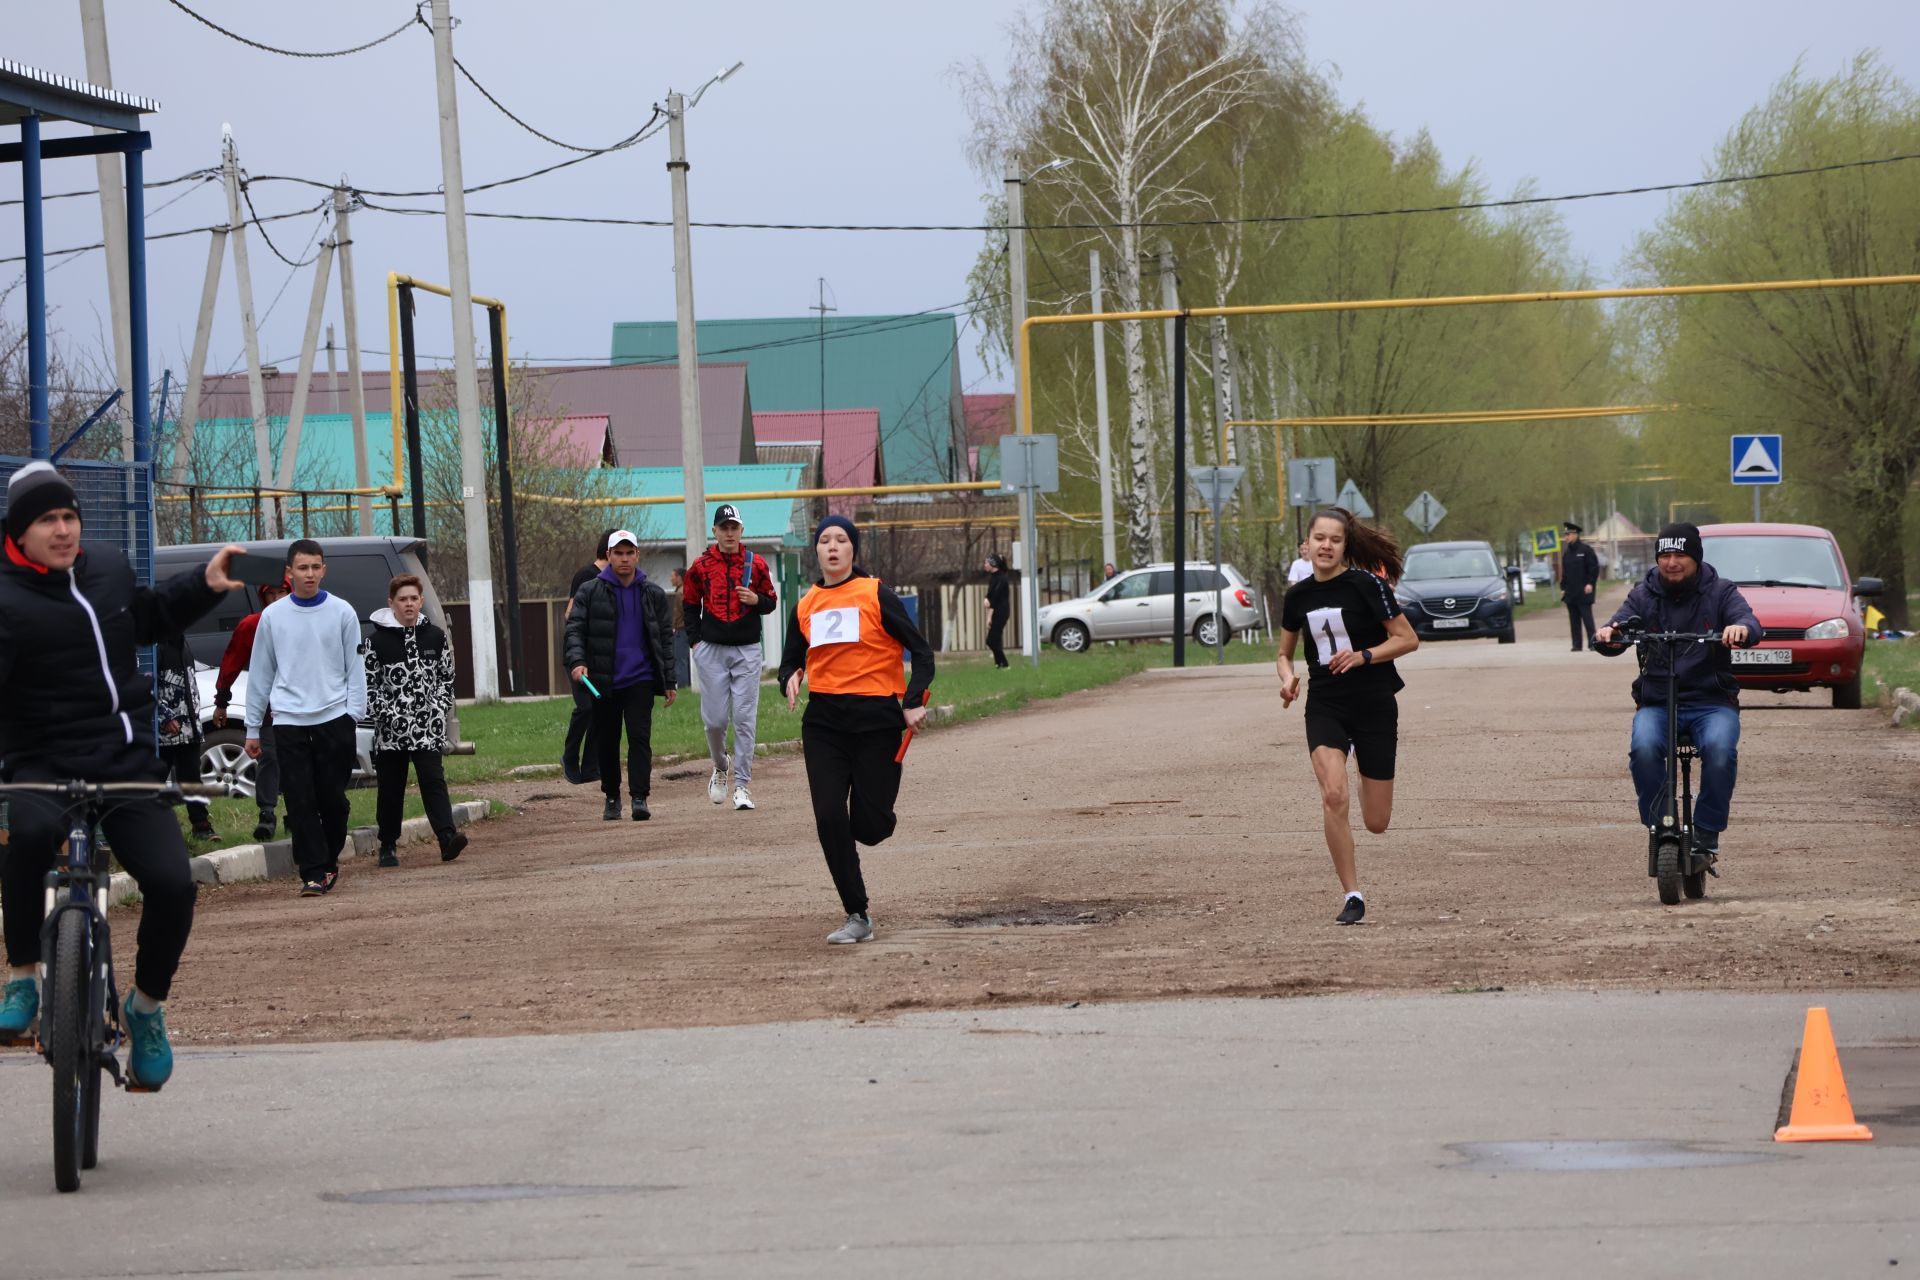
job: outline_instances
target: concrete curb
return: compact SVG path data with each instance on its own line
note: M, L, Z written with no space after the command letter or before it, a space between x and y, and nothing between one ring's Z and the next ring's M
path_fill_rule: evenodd
M246 844L191 857L190 864L195 884L226 885L266 879L292 879L298 874L289 839L284 838L261 844ZM373 825L353 829L341 854L342 859L375 854L378 848L378 830ZM463 827L487 818L490 803L483 799L452 804L455 827ZM129 873L122 872L113 874L108 905L119 905L139 899L138 889ZM425 816L403 821L398 844L407 845L433 839L433 832Z
M1893 690L1891 723L1896 727L1902 727L1909 724L1920 723L1920 695L1904 686Z

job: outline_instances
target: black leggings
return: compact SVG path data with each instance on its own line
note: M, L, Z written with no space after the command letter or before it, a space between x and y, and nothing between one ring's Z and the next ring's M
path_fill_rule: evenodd
M139 989L155 1000L165 1000L191 931L196 893L187 850L174 812L155 799L111 806L101 823L114 855L135 880L143 896L134 980ZM71 824L60 802L41 797L15 796L9 799L10 839L0 871L0 894L4 894L4 933L8 964L23 967L41 961L40 933L44 915L44 876L51 870ZM23 768L14 777L19 782L56 781L54 775ZM96 866L107 854L95 849Z
M996 666L1005 668L1009 665L1003 646L1003 638L1008 616L1003 610L990 613L986 636L986 642L994 658Z
M903 769L895 760L903 736L899 729L848 732L802 723L802 743L818 836L843 907L850 914L867 912L868 902L855 842L876 846L893 834L897 821L894 811Z

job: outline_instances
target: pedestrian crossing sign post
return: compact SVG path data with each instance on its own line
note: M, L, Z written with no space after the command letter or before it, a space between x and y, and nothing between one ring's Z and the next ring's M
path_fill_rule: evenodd
M1530 530L1534 557L1539 558L1558 554L1561 550L1559 530L1555 525Z
M1776 485L1782 483L1782 436L1778 434L1736 434L1731 436L1731 483L1738 485Z

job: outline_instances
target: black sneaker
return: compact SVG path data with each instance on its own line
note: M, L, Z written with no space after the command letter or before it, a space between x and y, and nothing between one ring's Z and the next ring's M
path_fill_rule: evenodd
M320 879L306 879L301 885L299 896L304 897L314 897L323 896L328 890L328 886Z
M325 872L318 882L322 894L328 893L336 886L339 876L338 869Z
M441 861L449 862L457 858L469 843L468 837L463 833L456 831L441 839Z
M256 842L263 843L273 838L275 830L274 815L269 811L262 811L251 835Z
M637 799L632 802L631 817L633 821L645 821L650 819L651 815L650 809L644 799Z
M1697 851L1711 855L1718 855L1720 833L1696 827L1693 832L1693 844Z
M617 821L620 817L620 804L617 798L608 798L605 802L603 813L603 821Z
M1335 922L1340 925L1353 925L1361 922L1365 914L1365 904L1363 899L1357 896L1349 896Z
M384 868L398 867L399 863L395 846L389 843L381 845L378 852L377 866Z

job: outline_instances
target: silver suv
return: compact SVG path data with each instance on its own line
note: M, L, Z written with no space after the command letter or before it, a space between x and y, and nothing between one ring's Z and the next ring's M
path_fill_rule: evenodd
M1038 617L1040 635L1064 652L1083 652L1096 640L1129 639L1172 639L1175 596L1172 563L1151 565L1117 575L1086 596L1041 607ZM1188 562L1185 572L1185 617L1194 639L1203 645L1213 646L1221 619L1215 614L1216 586L1226 629L1222 642L1257 625L1258 615L1248 581L1232 566L1223 564L1217 576L1211 562Z

